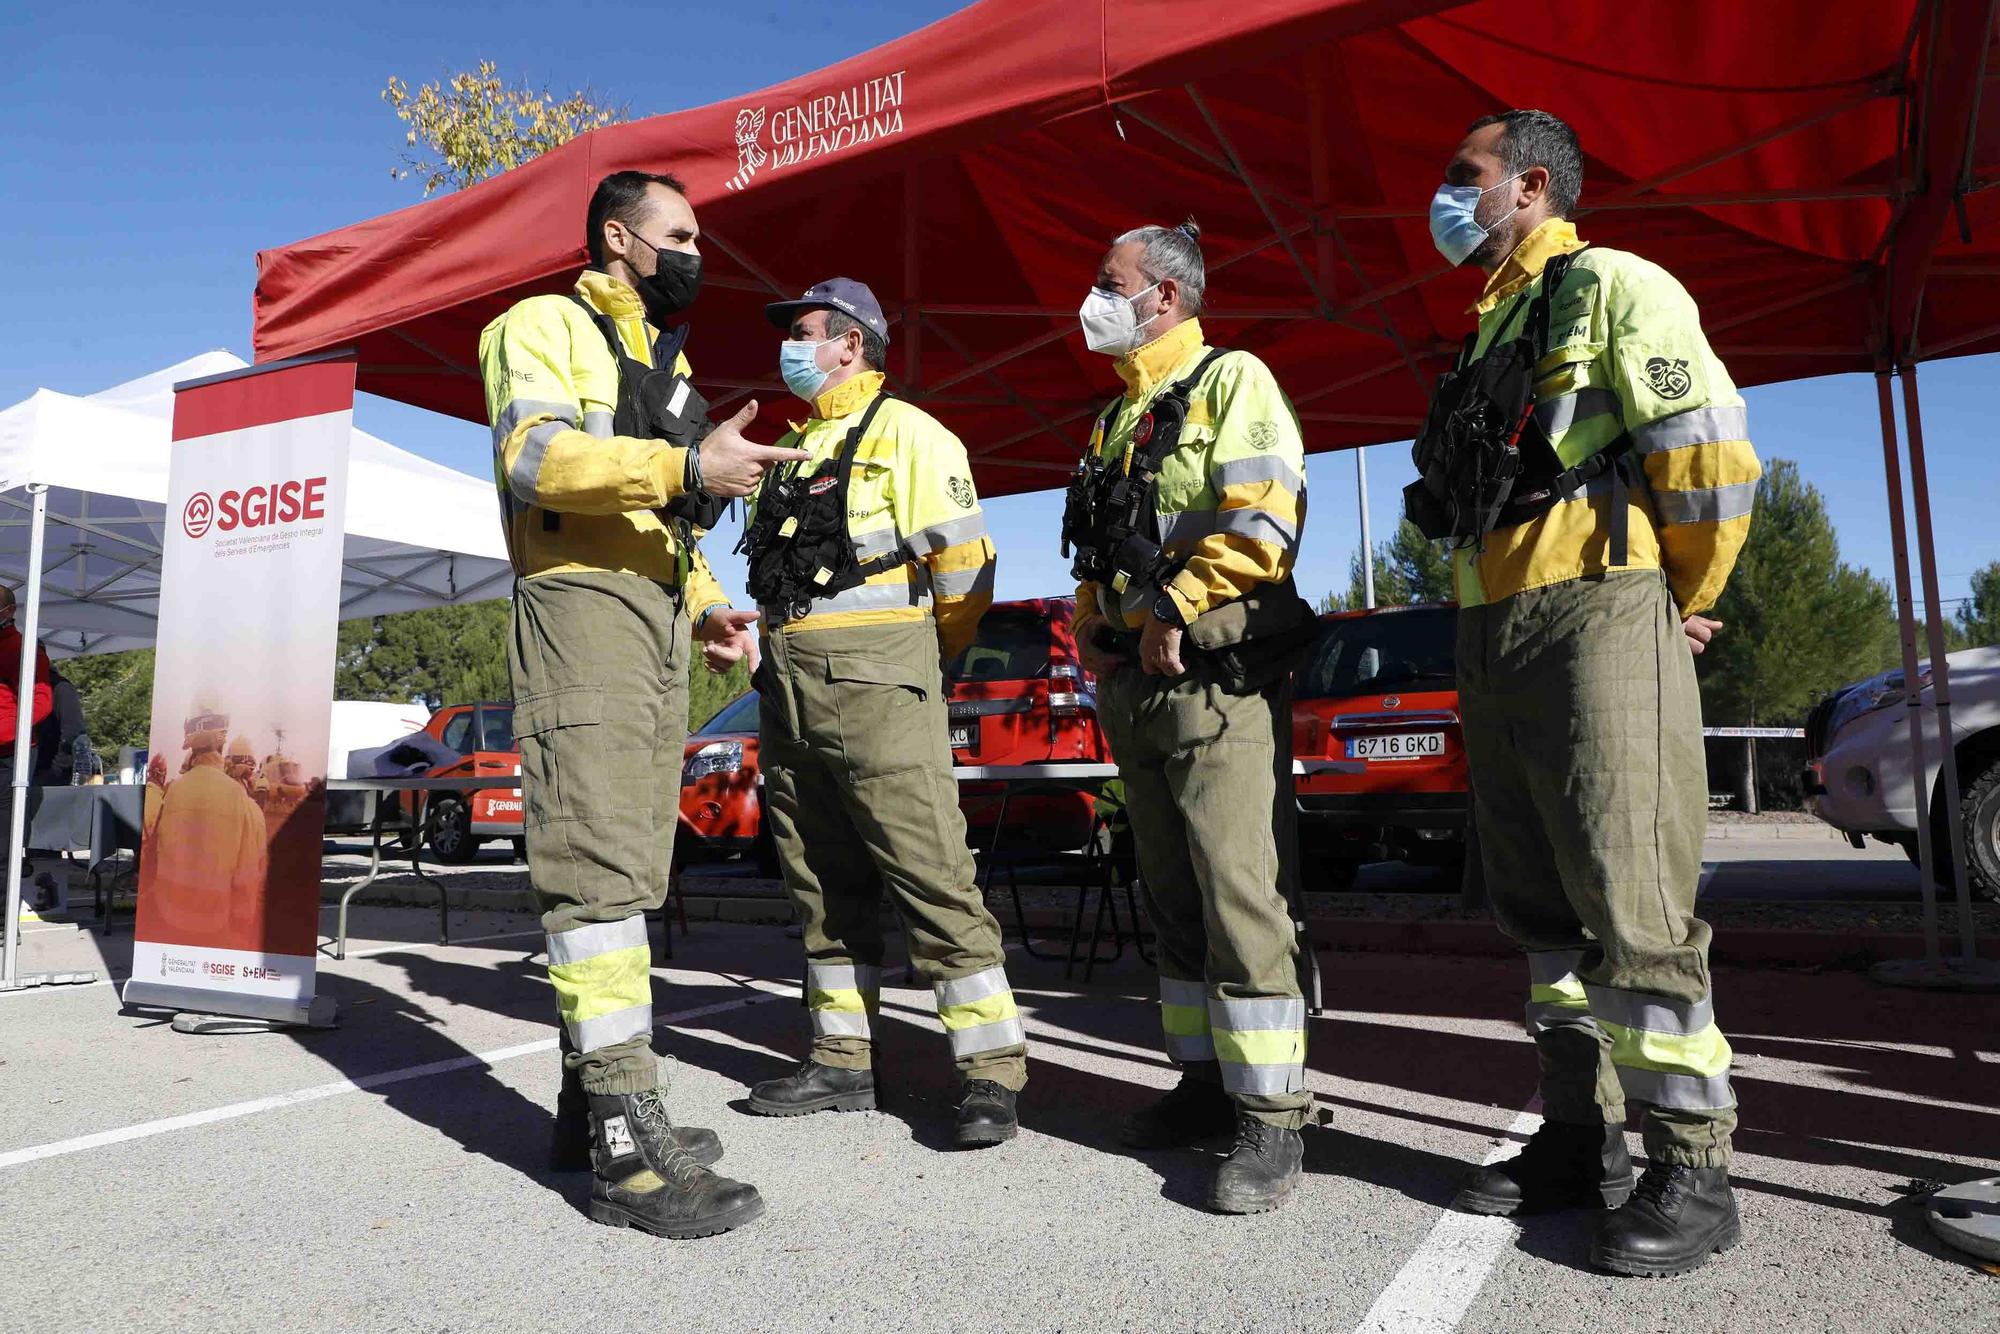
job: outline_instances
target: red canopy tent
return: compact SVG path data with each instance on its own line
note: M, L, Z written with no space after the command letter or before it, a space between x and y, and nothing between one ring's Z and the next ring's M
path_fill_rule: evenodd
M1299 407L1314 451L1409 437L1421 417L1429 384L1468 327L1477 274L1447 271L1430 246L1423 213L1450 151L1472 118L1500 107L1543 106L1572 122L1588 157L1580 227L1588 240L1641 252L1679 275L1701 304L1713 342L1744 385L1848 370L1880 373L1896 551L1906 550L1888 376L1926 358L2000 349L2000 111L1988 104L1996 0L1647 0L1588 6L1422 0L986 0L914 34L826 69L727 102L604 129L477 187L259 255L254 346L260 361L349 346L359 354L361 390L484 421L474 353L479 328L522 295L565 288L584 259L581 217L595 181L617 168L671 169L685 179L703 227L709 277L689 355L712 398L783 395L761 303L838 272L868 281L895 319L891 371L899 392L931 408L968 442L981 489L999 495L1057 485L1076 459L1084 418L1112 387L1106 365L1083 350L1074 314L1109 237L1134 224L1198 216L1209 260L1211 333L1268 361ZM1913 376L1905 375L1913 475L1932 632L1940 633ZM1915 667L1907 570L1898 560L1908 664ZM1949 710L1939 643L1938 711Z

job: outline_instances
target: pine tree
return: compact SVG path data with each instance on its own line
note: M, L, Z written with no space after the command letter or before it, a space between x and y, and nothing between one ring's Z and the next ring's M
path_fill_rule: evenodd
M1956 629L1965 646L1982 647L2000 645L2000 561L1995 561L1974 572L1971 578L1972 597L1958 609Z
M1450 563L1442 544L1426 538L1407 518L1400 521L1394 537L1378 544L1373 554L1376 605L1390 606L1451 601L1454 595ZM1350 559L1350 583L1345 597L1331 592L1321 599L1320 610L1326 612L1360 608L1366 604L1359 552Z
M1829 690L1873 673L1886 655L1895 653L1890 593L1882 582L1840 560L1837 538L1817 488L1806 482L1794 462L1771 460L1758 487L1755 511L1748 538L1714 616L1724 625L1697 662L1707 722L1713 725L1775 725L1800 721L1815 699Z

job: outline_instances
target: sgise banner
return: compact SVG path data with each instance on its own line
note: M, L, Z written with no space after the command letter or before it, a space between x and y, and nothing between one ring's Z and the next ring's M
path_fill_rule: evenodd
M350 356L260 367L176 386L135 946L124 1003L301 1024L331 1022L332 1002L315 997L321 842L356 367Z

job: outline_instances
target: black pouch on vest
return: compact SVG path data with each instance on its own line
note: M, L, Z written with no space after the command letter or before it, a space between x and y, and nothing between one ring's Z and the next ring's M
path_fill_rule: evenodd
M620 371L618 398L613 424L614 434L643 439L661 439L681 449L696 445L715 428L709 417L709 403L689 378L673 369L688 332L686 324L662 334L654 346L652 367L627 355L618 337L614 321L572 293L602 333ZM662 519L682 521L705 530L714 527L727 507L727 500L702 491L680 494L662 508Z

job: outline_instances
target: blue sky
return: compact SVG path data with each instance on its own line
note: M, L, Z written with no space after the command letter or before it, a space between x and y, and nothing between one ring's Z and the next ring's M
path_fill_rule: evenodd
M702 104L818 67L907 32L958 7L915 0L741 0L735 4L555 6L494 0L476 6L351 0L332 9L223 3L175 7L111 0L94 6L0 5L0 46L11 54L0 92L0 171L9 183L0 225L0 407L45 387L87 393L217 346L248 356L255 252L417 201L421 188L389 176L402 151L402 128L378 96L391 73L416 83L490 58L505 75L566 90L583 85L640 115ZM1826 495L1847 559L1891 575L1874 386L1868 377L1844 376L1749 391L1752 431L1762 455L1795 459ZM1964 596L1970 571L2000 556L1992 512L2000 491L1992 444L1994 357L1937 362L1922 371L1941 582L1946 597ZM1312 511L1299 581L1311 596L1344 584L1358 535L1352 456L1332 453L1311 460ZM1055 592L1067 583L1053 535L1060 504L1047 495L1004 499L989 506L1001 554L1001 597ZM361 425L426 456L483 476L489 448L483 428L365 397L356 409ZM1387 444L1367 451L1377 538L1392 527L1408 471L1407 447ZM730 529L709 542L726 585L742 586Z

